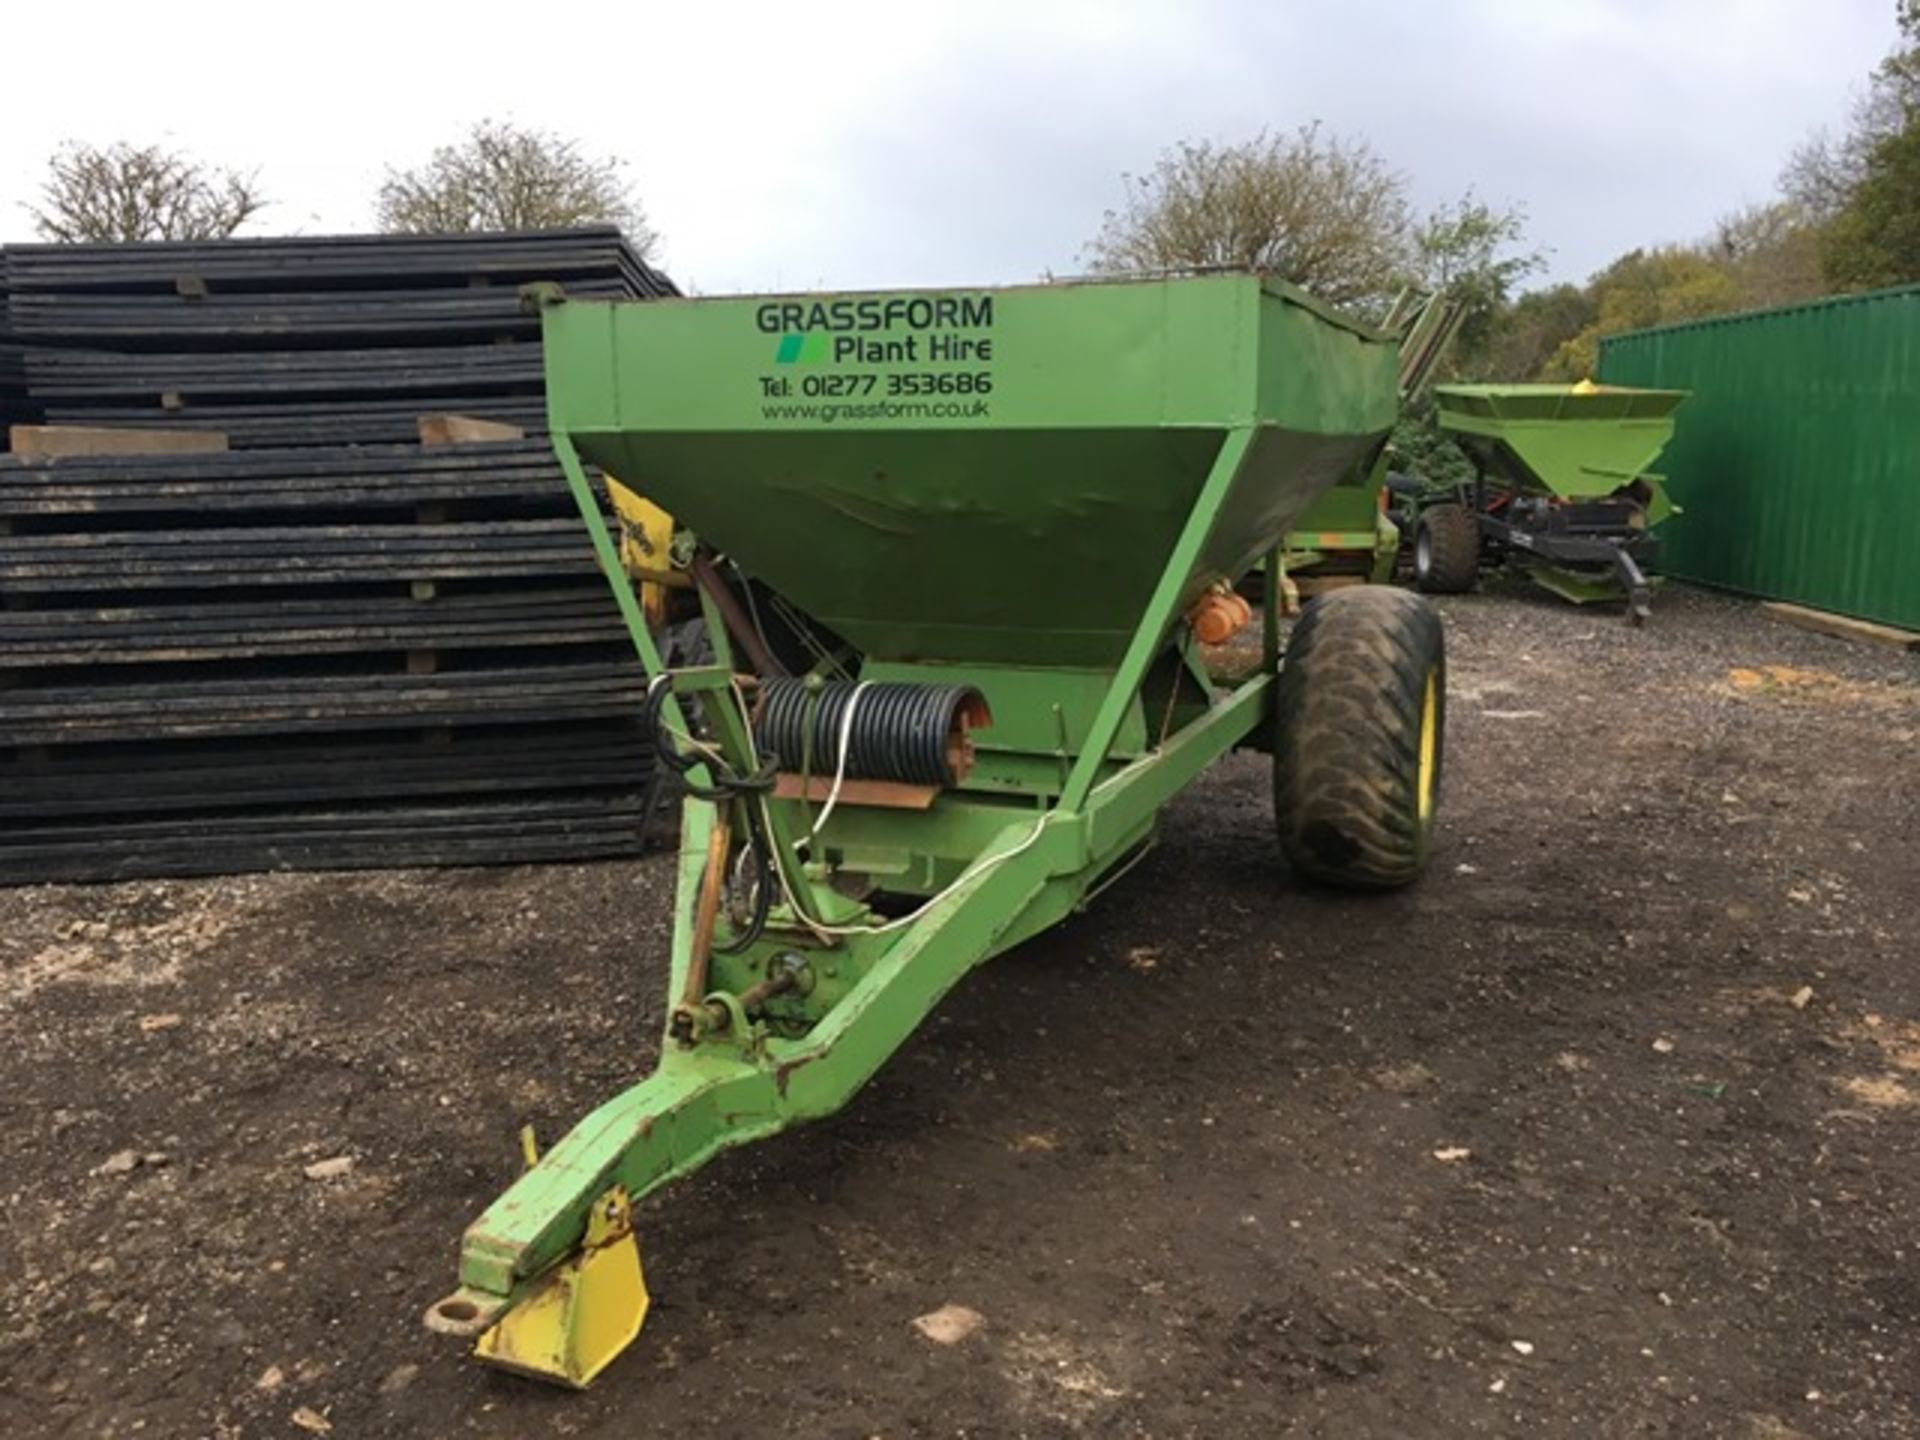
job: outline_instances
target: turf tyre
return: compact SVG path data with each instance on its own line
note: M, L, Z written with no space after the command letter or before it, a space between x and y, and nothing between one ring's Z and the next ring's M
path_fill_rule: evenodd
M1417 587L1425 593L1456 594L1470 592L1477 578L1480 559L1480 535L1476 519L1465 506L1451 501L1422 509L1415 526L1413 573Z
M1345 889L1381 890L1402 887L1418 877L1429 856L1438 801L1445 729L1445 655L1442 622L1430 603L1405 590L1370 586L1334 591L1309 602L1293 628L1276 688L1273 737L1275 814L1281 849L1296 873L1316 882Z

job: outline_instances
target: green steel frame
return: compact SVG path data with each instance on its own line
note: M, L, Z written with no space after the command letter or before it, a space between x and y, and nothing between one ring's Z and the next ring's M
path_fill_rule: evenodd
M816 818L803 801L714 784L756 772L762 760L719 616L708 614L717 663L678 671L664 664L588 473L582 447L611 435L661 436L651 481L687 483L688 435L734 437L763 428L767 448L719 473L773 475L781 500L831 498L830 524L861 526L881 511L846 486L891 481L877 461L800 484L794 467L822 453L817 437L757 421L758 407L690 420L717 402L696 374L685 394L628 417L595 357L626 356L617 307L555 304L547 314L554 448L643 666L665 696L662 721L683 736L695 706L714 759L690 777L719 798L684 802L669 985L675 1007L656 1072L587 1116L522 1175L467 1229L456 1290L427 1312L432 1328L481 1338L481 1353L514 1369L582 1385L634 1336L646 1303L637 1260L607 1259L631 1244L627 1207L724 1151L842 1107L970 969L1061 920L1129 865L1151 840L1157 811L1208 765L1236 746L1265 747L1280 650L1270 606L1258 673L1225 687L1204 673L1183 615L1200 594L1261 554L1275 567L1287 520L1344 467L1372 462L1393 413L1391 340L1246 276L1153 285L997 292L1011 334L1037 357L1006 376L1004 417L991 426L932 430L919 491L886 491L888 532L916 542L913 494L947 505L938 467L952 444L975 444L987 476L1021 444L1054 454L1078 412L1096 462L1117 423L1165 427L1151 462L1166 467L1160 492L1086 511L1079 470L1065 477L1055 516L1095 513L1140 530L1154 558L1108 630L1007 630L989 609L951 640L961 654L1011 633L1004 660L934 661L849 588L835 593L871 641L862 678L977 680L994 708L975 775L918 810L848 805ZM732 955L705 944L715 888L707 877L737 835L750 835L749 806L778 877L766 932ZM728 327L752 311L727 300L641 306L634 331L706 339L673 304L705 304L717 342L699 355L733 376ZM824 854L921 907L891 920L839 891ZM665 495L678 514L705 501L746 535L762 517L728 508L696 486ZM1021 497L1011 492L988 505L970 496L977 543ZM980 603L934 586L908 598L927 607ZM769 559L797 561L762 533ZM799 568L800 581L845 583ZM880 426L888 445L914 434ZM1178 520L1154 536L1156 512ZM1081 593L1062 580L1063 605Z
M908 925L850 936L835 950L817 952L816 1023L802 1040L781 1039L761 1024L731 1027L725 1043L666 1044L656 1073L594 1111L546 1153L470 1227L462 1244L459 1289L436 1307L442 1329L475 1334L511 1308L544 1273L577 1249L596 1199L618 1185L636 1200L726 1150L842 1107L967 971L1063 918L1147 837L1157 811L1209 764L1253 735L1267 716L1278 642L1270 624L1263 637L1268 664L1146 757L1115 771L1106 757L1174 619L1184 581L1247 456L1254 430L1230 430L1104 697L1057 804L1042 809L1003 801L944 797L941 803L977 843L980 860ZM651 676L668 676L579 456L563 435L555 447L641 659ZM670 994L681 995L689 968L693 910L719 805L689 800L681 838ZM722 670L674 673L676 700L694 694L705 699L731 759L747 771L754 765ZM820 911L833 913L840 898L811 877L798 879ZM769 956L743 958L740 978L765 970ZM713 993L721 1005L748 986ZM669 724L684 724L676 704L668 705ZM775 808L776 835L791 828Z

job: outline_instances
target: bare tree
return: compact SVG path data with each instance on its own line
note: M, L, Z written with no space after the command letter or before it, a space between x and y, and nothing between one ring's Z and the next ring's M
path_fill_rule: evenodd
M1920 275L1920 201L1920 44L1920 0L1898 0L1894 7L1902 41L1871 74L1866 91L1856 96L1846 133L1837 139L1825 131L1816 132L1794 152L1780 179L1781 192L1819 229L1817 243L1825 280L1835 288L1849 289L1901 283Z
M123 142L101 148L69 141L50 160L39 206L28 206L37 231L44 239L57 242L116 242L220 239L231 235L267 204L253 175L208 167L188 156L155 145L137 146Z
M1113 274L1227 268L1269 271L1336 304L1378 302L1410 268L1412 224L1404 179L1362 140L1324 135L1317 122L1286 135L1263 132L1245 143L1184 142L1165 152L1147 174L1125 176L1123 206L1106 214L1100 231L1083 252L1084 262L1097 273Z
M1448 293L1466 308L1444 374L1474 373L1484 367L1496 327L1523 280L1546 267L1542 251L1525 249L1526 216L1521 210L1496 208L1469 192L1454 203L1436 208L1412 227L1413 280L1426 289Z
M459 143L437 148L425 165L406 171L389 170L376 199L376 221L383 230L416 233L452 233L556 227L601 222L616 223L644 256L658 241L622 172L625 164L616 158L589 156L574 142L549 133L483 119Z
M1784 200L1749 206L1722 217L1700 249L1712 259L1723 265L1734 279L1743 306L1760 308L1818 297L1829 290L1822 268L1822 228L1794 201Z
M1791 154L1779 177L1780 193L1814 223L1825 223L1846 209L1866 173L1873 152L1885 140L1904 130L1909 110L1920 101L1920 41L1913 47L1888 57L1853 100L1846 132L1838 137L1823 127L1812 132Z
M1779 190L1786 199L1817 224L1830 220L1846 208L1866 171L1871 154L1882 140L1901 130L1905 111L1895 90L1877 84L1857 99L1847 133L1838 137L1824 128L1815 130L1792 151L1779 176Z

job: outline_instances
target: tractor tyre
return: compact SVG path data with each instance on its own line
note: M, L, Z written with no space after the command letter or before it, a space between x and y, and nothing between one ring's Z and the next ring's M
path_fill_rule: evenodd
M1347 889L1379 890L1401 887L1416 879L1428 860L1440 787L1445 729L1445 658L1442 622L1430 603L1407 591L1366 585L1332 592L1310 601L1293 627L1275 693L1273 750L1276 821L1281 849L1296 873L1316 882Z
M1477 577L1480 557L1480 537L1477 519L1463 504L1448 502L1423 508L1415 525L1413 574L1418 588L1425 593L1456 594L1471 591Z

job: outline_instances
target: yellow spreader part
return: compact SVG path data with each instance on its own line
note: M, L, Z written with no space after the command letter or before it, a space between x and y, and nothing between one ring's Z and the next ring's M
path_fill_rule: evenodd
M620 555L623 566L631 575L641 580L640 593L643 611L656 627L665 623L667 612L666 589L661 583L646 577L669 571L674 522L669 514L609 475L606 486L620 520Z
M649 1305L638 1246L632 1228L630 1197L624 1188L615 1186L595 1201L581 1251L547 1270L529 1294L479 1337L474 1353L484 1361L521 1374L582 1389L640 1333Z
M1428 674L1424 683L1420 729L1417 777L1417 818L1423 825L1431 818L1434 807L1439 737L1438 716L1439 674L1435 671Z

